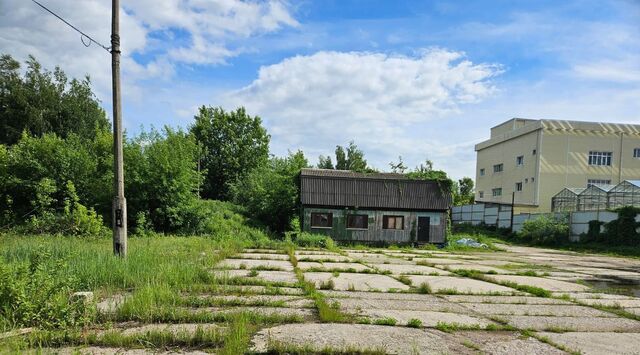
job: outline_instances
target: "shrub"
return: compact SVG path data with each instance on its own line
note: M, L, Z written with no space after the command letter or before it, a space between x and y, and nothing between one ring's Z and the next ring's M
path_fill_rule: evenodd
M407 326L413 328L418 328L422 327L423 324L421 320L419 319L413 318L408 321Z
M295 234L289 234L293 237L292 240L295 244L301 247L320 248L325 248L330 249L335 247L333 240L329 237L324 235L318 234L314 234L306 232L303 232Z
M547 245L552 244L561 244L568 241L569 233L570 229L566 217L558 217L546 215L542 215L537 218L525 221L522 229L517 235L521 240L535 244L543 244Z
M618 219L605 224L605 242L613 244L636 245L640 242L640 234L636 231L640 225L635 219L640 212L640 208L629 206L618 209Z
M0 258L0 328L28 327L53 328L63 328L88 324L92 320L93 314L86 303L82 299L72 300L71 295L78 285L77 279L63 274L64 261L60 259L54 259L48 251L40 249L39 253L32 255L26 263L6 264Z

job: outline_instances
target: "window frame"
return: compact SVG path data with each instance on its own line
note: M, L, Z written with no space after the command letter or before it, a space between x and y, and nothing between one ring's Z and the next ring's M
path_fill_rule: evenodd
M523 182L516 182L515 185L515 191L518 192L522 192L523 190Z
M588 166L612 166L613 158L613 152L599 151L589 151L588 158Z
M516 166L523 166L524 164L524 155L521 155L516 157Z
M493 167L493 172L495 173L499 173L504 171L504 164L502 163L498 163L500 164L494 164Z
M485 168L481 168L479 171L479 175L481 176L485 176Z
M345 223L346 229L351 230L368 230L368 217L370 217L366 214L347 214L346 217ZM364 217L365 225L364 227L354 227L350 226L351 218L353 218L354 217Z
M636 158L640 159L640 147L636 148L634 148L633 153L633 157Z
M402 215L383 215L383 230L403 230L405 229L404 220L404 216ZM390 228L389 226L389 222L390 218L394 220L394 228ZM398 219L400 219L400 227L402 228L396 228Z
M492 196L495 197L501 197L502 195L502 189L501 187L499 188L493 188L492 191ZM495 193L498 192L498 194Z
M479 194L479 198L484 198L484 191L479 191L478 194Z
M588 179L587 182L587 187L592 186L598 186L607 185L611 185L611 179Z
M310 221L310 227L316 229L332 229L333 227L333 213L331 212L311 212ZM314 216L318 216L319 215L327 215L328 226L314 225Z

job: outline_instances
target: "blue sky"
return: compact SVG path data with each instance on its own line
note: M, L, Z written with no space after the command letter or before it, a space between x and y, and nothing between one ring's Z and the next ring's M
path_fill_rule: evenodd
M122 22L124 119L129 134L139 133L141 127L188 126L199 105L222 106L228 110L243 104L251 114L261 116L272 136L271 152L279 156L301 148L314 164L320 154L331 154L336 145L356 141L372 165L383 170L400 155L411 168L427 158L456 178L474 175L475 161L474 144L488 137L490 127L513 117L640 123L640 0L586 1L433 1L331 0L305 1L169 0L133 0L125 2ZM47 66L59 65L74 77L89 74L106 109L110 111L109 55L97 47L84 48L74 33L28 1L0 0L0 50L21 59L32 53ZM46 0L46 4L84 30L107 42L109 37L109 0L88 0L72 7L64 0Z

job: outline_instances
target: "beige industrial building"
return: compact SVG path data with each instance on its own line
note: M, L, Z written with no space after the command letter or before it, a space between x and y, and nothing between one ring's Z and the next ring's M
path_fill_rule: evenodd
M551 212L551 198L565 188L585 188L589 185L614 185L625 180L640 180L640 125L556 120L539 120L514 118L492 128L490 138L476 145L477 158L476 173L476 190L475 197L477 202L508 204L514 203L516 213L525 212Z

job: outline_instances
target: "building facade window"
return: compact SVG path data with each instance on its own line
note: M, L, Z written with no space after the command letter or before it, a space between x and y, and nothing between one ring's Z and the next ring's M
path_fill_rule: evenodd
M612 161L612 152L590 151L589 154L588 164L590 165L601 166L610 166Z
M479 198L484 198L484 191L479 191Z
M640 148L634 148L633 153L633 157L636 158L640 158Z
M493 165L493 169L494 173L501 172L505 169L504 168L503 164L495 164L497 165Z
M368 229L368 215L348 214L347 217L347 229Z
M532 155L536 155L537 154L537 150L535 149L532 150Z
M524 156L519 156L517 157L516 158L516 165L518 166L522 166L524 163Z
M494 188L493 190L492 188L492 193L494 197L497 197L502 195L502 188Z
M394 216L384 215L383 218L383 229L387 229L402 230L404 229L404 216Z
M482 176L486 175L485 174L485 169L483 168L482 167L479 171L479 175Z
M332 226L333 217L332 213L311 213L311 227L316 228L331 228Z
M598 185L596 186L603 185L609 185L611 184L611 180L609 179L588 179L587 186Z
M523 190L523 183L521 182L517 182L515 185L515 190L519 192Z

